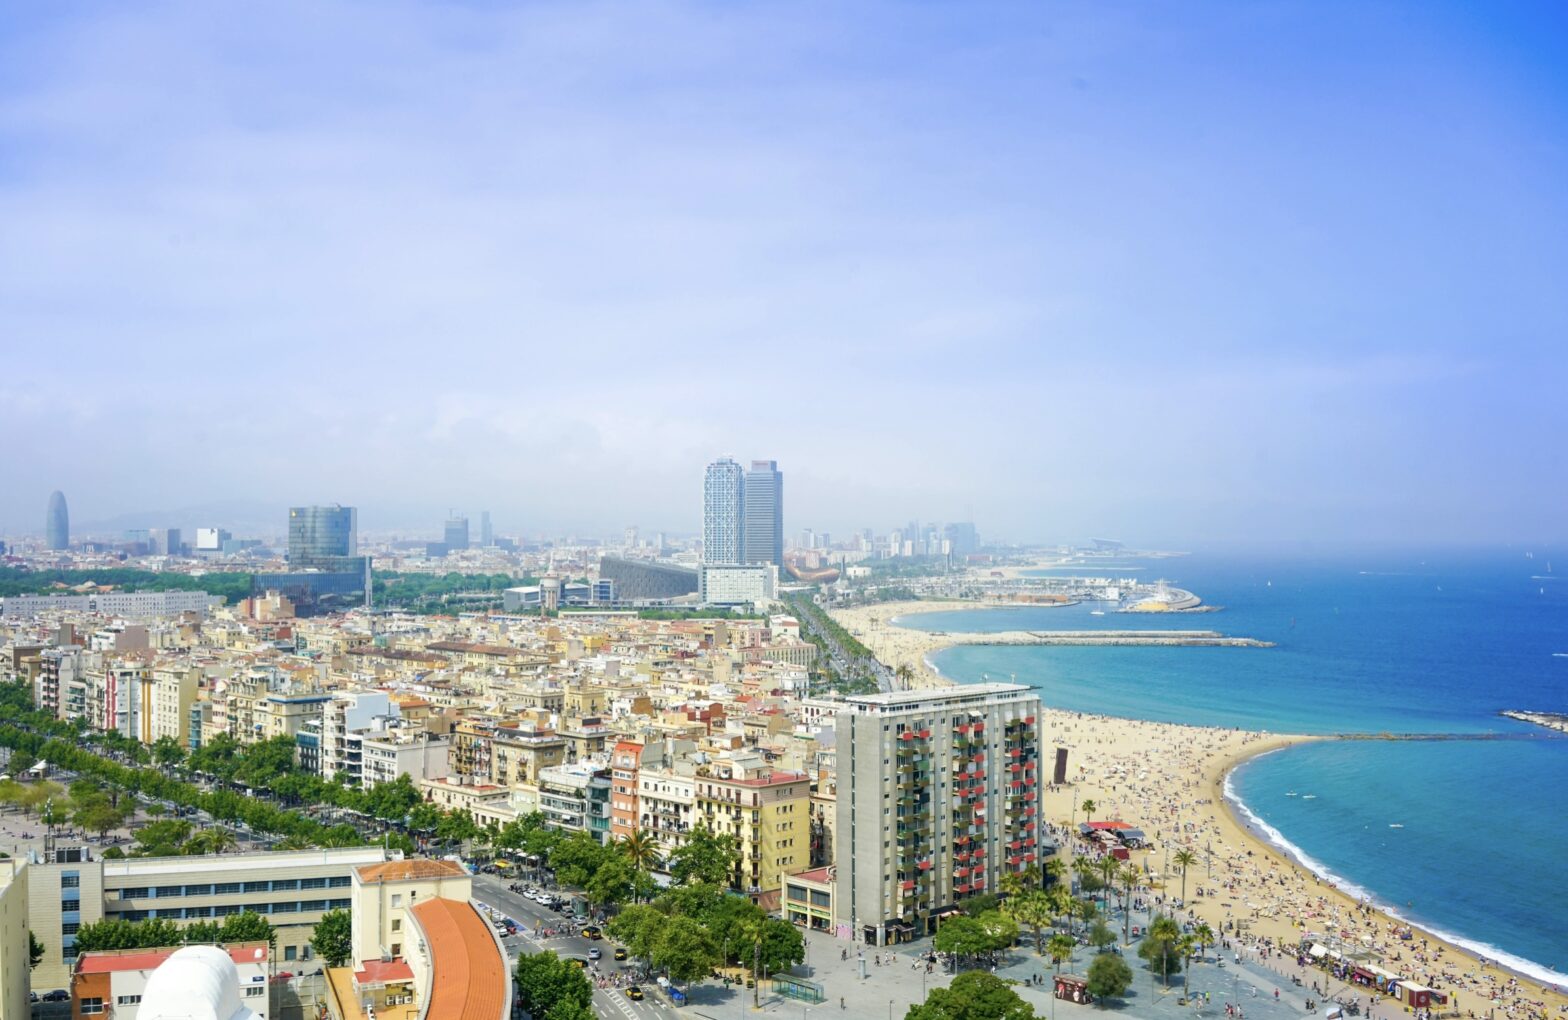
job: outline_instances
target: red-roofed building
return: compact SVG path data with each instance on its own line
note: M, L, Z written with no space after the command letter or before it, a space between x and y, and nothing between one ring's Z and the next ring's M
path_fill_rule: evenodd
M97 951L82 954L77 958L71 981L72 1020L112 1017L116 1020L136 1020L139 1006L151 975L179 950L178 946L154 949ZM224 947L238 971L240 1002L263 1020L269 1016L268 981L270 977L267 942L232 944Z

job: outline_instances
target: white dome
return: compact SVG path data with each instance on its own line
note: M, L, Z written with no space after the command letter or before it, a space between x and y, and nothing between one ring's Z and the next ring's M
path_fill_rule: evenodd
M241 1003L237 968L227 951L211 946L190 946L178 950L153 972L146 986L138 1014L141 1020L258 1020L256 1013Z

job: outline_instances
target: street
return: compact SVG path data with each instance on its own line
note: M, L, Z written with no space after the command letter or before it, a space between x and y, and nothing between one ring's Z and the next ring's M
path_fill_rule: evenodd
M605 958L591 963L588 971L590 978L617 973L624 966L633 965L632 961L618 963L611 959L615 946L607 940L593 941L578 936L552 937L534 936L536 922L541 932L558 924L567 916L548 909L508 889L509 880L477 873L473 878L473 895L475 900L503 912L518 924L519 935L502 939L510 966L520 953L550 950L563 958L587 959L589 949L597 945L603 952ZM596 1013L607 1020L642 1020L659 1017L669 1020L676 1015L654 984L643 985L647 998L640 1002L629 1000L621 989L595 989L593 1005Z

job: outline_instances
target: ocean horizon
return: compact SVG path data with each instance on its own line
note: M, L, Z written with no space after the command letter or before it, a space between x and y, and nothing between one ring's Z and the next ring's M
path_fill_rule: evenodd
M1223 610L1204 614L1090 614L1104 605L964 610L901 615L898 626L952 633L1077 629L1208 629L1275 642L1274 648L952 646L930 656L933 667L958 682L1010 680L1034 686L1054 708L1141 719L1284 733L1444 735L1470 739L1317 741L1252 759L1230 773L1225 789L1239 816L1258 834L1343 889L1481 955L1549 983L1565 983L1568 960L1559 920L1568 910L1568 891L1531 879L1552 873L1568 832L1568 740L1497 714L1508 708L1568 712L1568 557L1560 582L1547 551L1509 550L1291 555L1204 553L1125 566L1113 574L1094 568L1047 572L1168 580Z

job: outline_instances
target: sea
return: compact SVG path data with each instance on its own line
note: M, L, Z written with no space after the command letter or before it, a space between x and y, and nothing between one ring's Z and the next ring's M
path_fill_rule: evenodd
M1423 552L1212 552L1037 573L1165 580L1223 609L1202 614L1118 614L1103 604L911 614L897 619L898 625L939 632L1099 629L1208 629L1275 642L1273 648L954 646L934 654L931 665L958 682L1009 680L1037 687L1046 703L1058 708L1143 719L1283 732L1424 735L1445 739L1332 741L1287 748L1254 759L1231 772L1226 793L1253 829L1341 888L1511 968L1552 984L1568 983L1568 740L1497 714L1506 708L1568 713L1568 550L1549 550L1507 549Z

